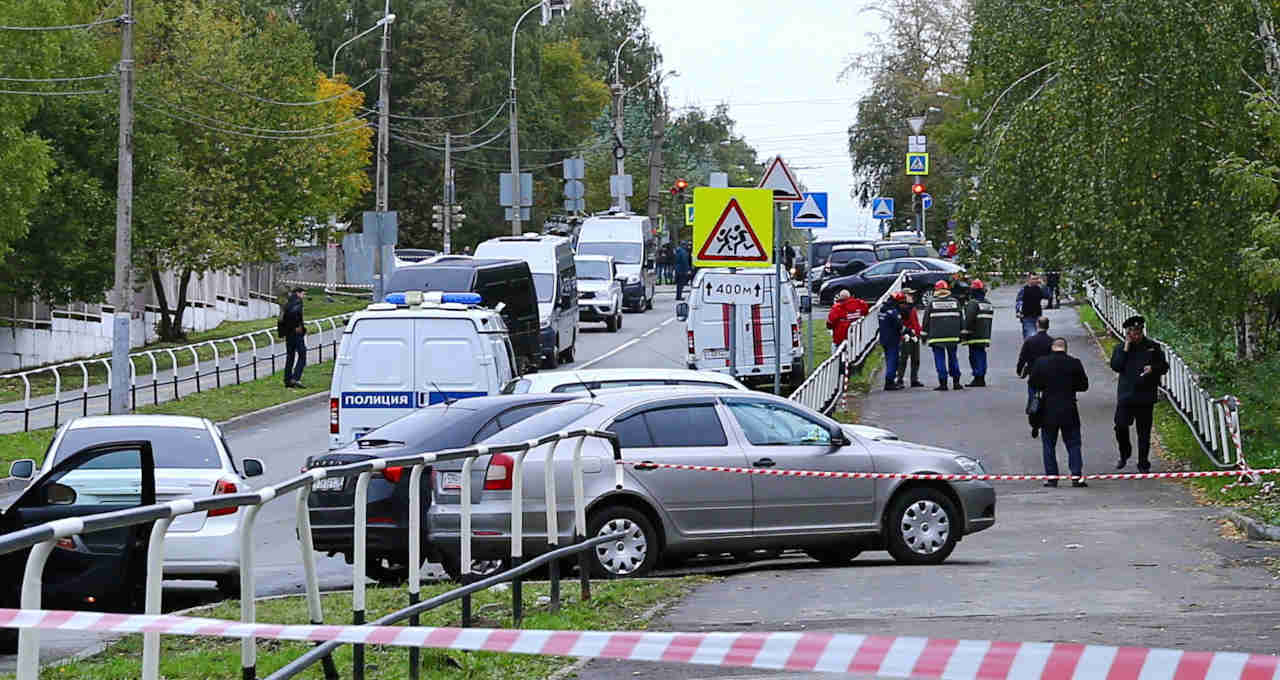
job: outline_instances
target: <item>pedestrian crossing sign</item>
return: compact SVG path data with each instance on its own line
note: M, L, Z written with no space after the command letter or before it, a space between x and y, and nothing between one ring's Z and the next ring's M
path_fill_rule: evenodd
M694 191L693 265L705 267L766 267L772 265L774 238L774 194L772 189L755 189L699 187Z
M906 154L906 175L929 175L929 154L925 152L917 152Z
M685 205L685 226L693 226L695 222L695 213L694 204L690 203Z
M872 214L873 219L892 219L894 215L894 199L887 197L874 197L872 200Z

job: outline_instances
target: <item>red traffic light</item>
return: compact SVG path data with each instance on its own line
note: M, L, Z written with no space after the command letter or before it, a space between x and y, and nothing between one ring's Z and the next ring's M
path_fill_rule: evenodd
M687 189L688 185L687 181L683 179L677 179L675 183L675 188L680 191Z
M924 185L920 183L915 183L912 187L912 193L918 196L925 193L926 189Z

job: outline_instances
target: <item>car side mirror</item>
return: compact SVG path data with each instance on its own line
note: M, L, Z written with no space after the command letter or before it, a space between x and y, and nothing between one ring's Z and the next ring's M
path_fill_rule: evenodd
M241 461L244 469L244 476L247 478L262 476L264 472L263 462L259 459L253 458L246 458Z
M836 430L831 431L831 445L834 447L841 447L850 445L852 443L848 436L841 430Z
M676 310L676 318L680 321L687 321L689 314L689 304L685 302L677 303Z
M800 307L799 311L806 314L812 311L812 296L808 294L800 296Z
M32 479L34 475L35 463L34 459L20 459L11 463L10 472L10 476L17 479L28 480Z
M43 495L45 504L50 505L71 505L75 503L77 496L76 491L71 487L58 483L52 483L43 489Z

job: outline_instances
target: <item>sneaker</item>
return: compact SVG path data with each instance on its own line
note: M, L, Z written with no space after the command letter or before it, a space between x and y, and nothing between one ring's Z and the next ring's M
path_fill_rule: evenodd
M925 387L925 384L917 380L913 380L910 385L912 387Z
M1031 437L1034 439L1038 438L1039 432L1039 427L1035 426L1031 426Z
M933 392L934 391L948 391L949 389L946 383L941 383L938 387L934 388Z
M902 385L897 383L888 383L884 386L885 391L895 391L904 389Z
M1126 468L1128 458L1123 456L1118 459L1115 469L1120 470Z
M1138 472L1144 474L1150 473L1151 469L1150 465L1143 465L1139 464L1138 468Z
M1048 480L1043 483L1043 487L1055 488L1059 486L1057 480Z
M1072 488L1087 488L1088 484L1082 480L1072 480Z

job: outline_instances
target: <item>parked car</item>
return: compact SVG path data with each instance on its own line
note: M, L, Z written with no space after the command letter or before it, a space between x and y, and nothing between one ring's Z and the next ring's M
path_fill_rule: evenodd
M337 466L374 458L387 458L466 447L526 418L574 399L580 395L528 395L480 397L430 406L383 425L341 449L307 459L306 468ZM367 573L377 581L401 582L408 574L408 547L409 469L389 468L370 480L368 492ZM350 563L353 559L352 549L355 484L354 478L327 478L314 483L308 502L315 550L333 555L340 554ZM431 499L431 475L423 474L423 503ZM456 576L459 571L455 553L453 562L444 561L445 569ZM442 556L423 552L437 562ZM427 544L425 531L422 542L425 551Z
M78 451L105 443L121 441L149 441L154 451L157 502L253 490L247 480L264 472L261 460L245 458L238 467L218 427L205 418L165 415L116 415L77 418L58 429L38 469L31 458L13 462L10 475L21 480L47 474ZM214 580L224 596L239 597L239 516L235 508L180 516L169 527L165 540L164 576L170 579ZM116 465L122 457L104 458L65 474L61 482L76 488L80 503L119 504L137 496L136 485L121 480L136 478L136 467ZM75 551L91 552L92 536L71 538Z
M404 266L422 262L436 256L438 251L427 249L403 248L395 248L394 253L397 266Z
M808 263L808 279L811 285L814 280L821 278L822 269L835 246L850 244L874 244L875 238L825 238L816 240L812 244L811 254ZM818 288L812 288L815 292Z
M725 374L709 371L700 371L684 369L618 368L614 369L593 369L569 372L547 372L515 378L502 389L504 394L530 394L543 393L584 395L611 389L648 389L666 386L750 391L747 386ZM895 440L899 438L897 434L887 429L865 424L841 424L844 428L861 437L876 440Z
M16 532L55 520L77 518L153 504L157 500L155 450L150 440L103 441L78 450L67 450L50 469L41 469L27 486L0 499L0 535ZM140 611L144 602L146 556L152 522L101 531L58 540L41 574L41 605L49 609L122 611ZM0 568L8 576L0 587L0 607L19 608L24 568L29 550L21 550L0 555ZM17 650L18 629L0 629L0 653L10 654ZM115 476L118 486L108 498L92 483L106 471ZM33 460L15 461L10 472L35 473ZM124 429L119 434L132 434Z
M908 257L921 258L939 258L939 252L928 244L923 242L911 243L896 241L883 241L875 243L875 250L878 260L883 261Z
M583 448L588 537L623 532L625 537L591 551L590 567L598 577L644 576L664 557L798 548L830 566L847 564L863 550L887 550L901 564L941 564L962 537L994 525L996 492L989 483L974 481L946 482L769 476L646 468L644 462L817 471L980 474L985 471L979 459L943 449L897 441L877 442L853 435L834 421L790 401L769 395L730 390L670 389L610 391L534 416L484 441L488 444L519 443L546 432L586 427L617 433L623 461L623 487L616 489L612 447L602 439L589 439ZM495 559L508 555L513 457L498 453L478 460L473 469L472 544L475 557ZM524 555L546 552L545 498L542 481L547 445L530 452L524 463L525 484ZM457 555L460 550L458 491L436 485L428 517L433 550ZM556 457L557 520L561 546L570 543L573 525L571 455Z
M613 257L618 266L619 274L623 276L623 303L635 312L642 312L653 307L657 282L656 270L657 244L652 222L649 217L621 211L611 211L594 215L585 219L580 227L577 248L577 255L605 255Z
M946 261L930 258L901 258L878 263L854 275L833 278L825 282L819 293L820 304L829 305L840 290L849 290L853 296L872 302L880 298L889 288L902 271L913 272L908 276L907 287L917 293L916 300L921 299L920 294L931 288L936 281L948 278L963 268Z
M831 253L817 278L811 281L811 290L815 292L819 291L823 282L834 277L854 274L874 264L878 261L875 249L871 244L860 243L838 245L831 249Z
M616 262L611 256L580 255L575 258L578 282L578 305L580 321L603 321L610 332L620 331L623 320L623 304L622 281L626 277L619 274Z

